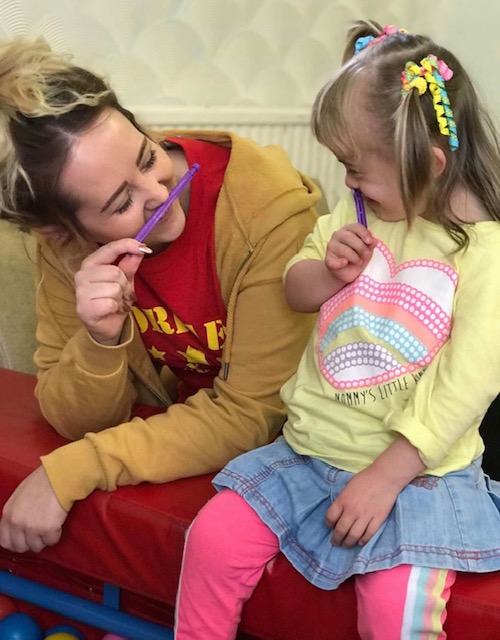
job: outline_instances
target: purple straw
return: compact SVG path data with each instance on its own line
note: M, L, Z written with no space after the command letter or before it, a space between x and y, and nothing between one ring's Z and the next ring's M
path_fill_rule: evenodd
M365 227L367 228L367 223L365 207L363 199L361 192L357 189L353 189L352 191L356 207L357 221Z
M181 177L179 181L171 191L166 201L155 210L151 217L140 230L135 237L136 241L143 242L146 237L157 223L162 219L174 201L178 198L181 193L187 186L194 176L196 172L200 169L200 165L198 163L194 163L188 171Z

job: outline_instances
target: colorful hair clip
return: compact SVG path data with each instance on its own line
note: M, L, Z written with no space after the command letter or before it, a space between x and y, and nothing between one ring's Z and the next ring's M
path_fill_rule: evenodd
M358 38L355 43L355 54L358 54L368 46L372 46L377 43L383 40L389 36L398 33L408 33L408 30L402 28L398 29L393 25L388 25L384 27L384 28L382 33L377 37L371 36L363 36Z
M445 80L450 80L453 76L453 72L444 61L440 60L433 54L429 54L426 58L422 59L419 65L412 61L406 62L405 69L401 72L402 92L408 92L415 88L421 96L428 88L431 93L440 133L448 137L449 145L452 151L458 149L459 143L456 125L445 85Z

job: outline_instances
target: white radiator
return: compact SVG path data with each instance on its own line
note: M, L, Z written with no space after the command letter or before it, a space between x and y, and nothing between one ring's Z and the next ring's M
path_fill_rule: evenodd
M288 153L294 166L315 179L320 183L330 208L335 205L343 191L342 182L342 169L330 152L319 144L311 133L310 124L310 112L304 109L209 109L205 110L195 109L161 109L138 107L134 109L139 121L145 126L158 128L211 129L225 129L253 139L261 144L277 144L282 146Z

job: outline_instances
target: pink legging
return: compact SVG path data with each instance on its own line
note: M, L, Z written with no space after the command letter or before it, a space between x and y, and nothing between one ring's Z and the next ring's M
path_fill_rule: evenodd
M213 498L200 512L190 528L187 536L177 602L175 640L231 640L235 638L243 604L250 597L264 570L266 563L280 551L277 538L242 498L232 491L224 490ZM401 640L417 638L421 640L445 640L446 634L442 629L446 614L446 606L456 574L452 571L422 568L403 565L395 568L357 576L355 584L358 603L358 631L363 640Z

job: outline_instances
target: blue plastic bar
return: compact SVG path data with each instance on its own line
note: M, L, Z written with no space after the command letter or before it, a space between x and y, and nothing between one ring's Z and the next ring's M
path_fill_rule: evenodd
M172 630L139 618L105 605L92 602L87 600L15 575L3 569L0 573L0 593L16 598L67 617L72 620L81 622L114 634L123 636L131 640L173 640L174 638Z
M120 610L120 589L116 585L109 583L104 583L103 588L103 596L102 600L104 605L110 607L114 608L116 610Z

